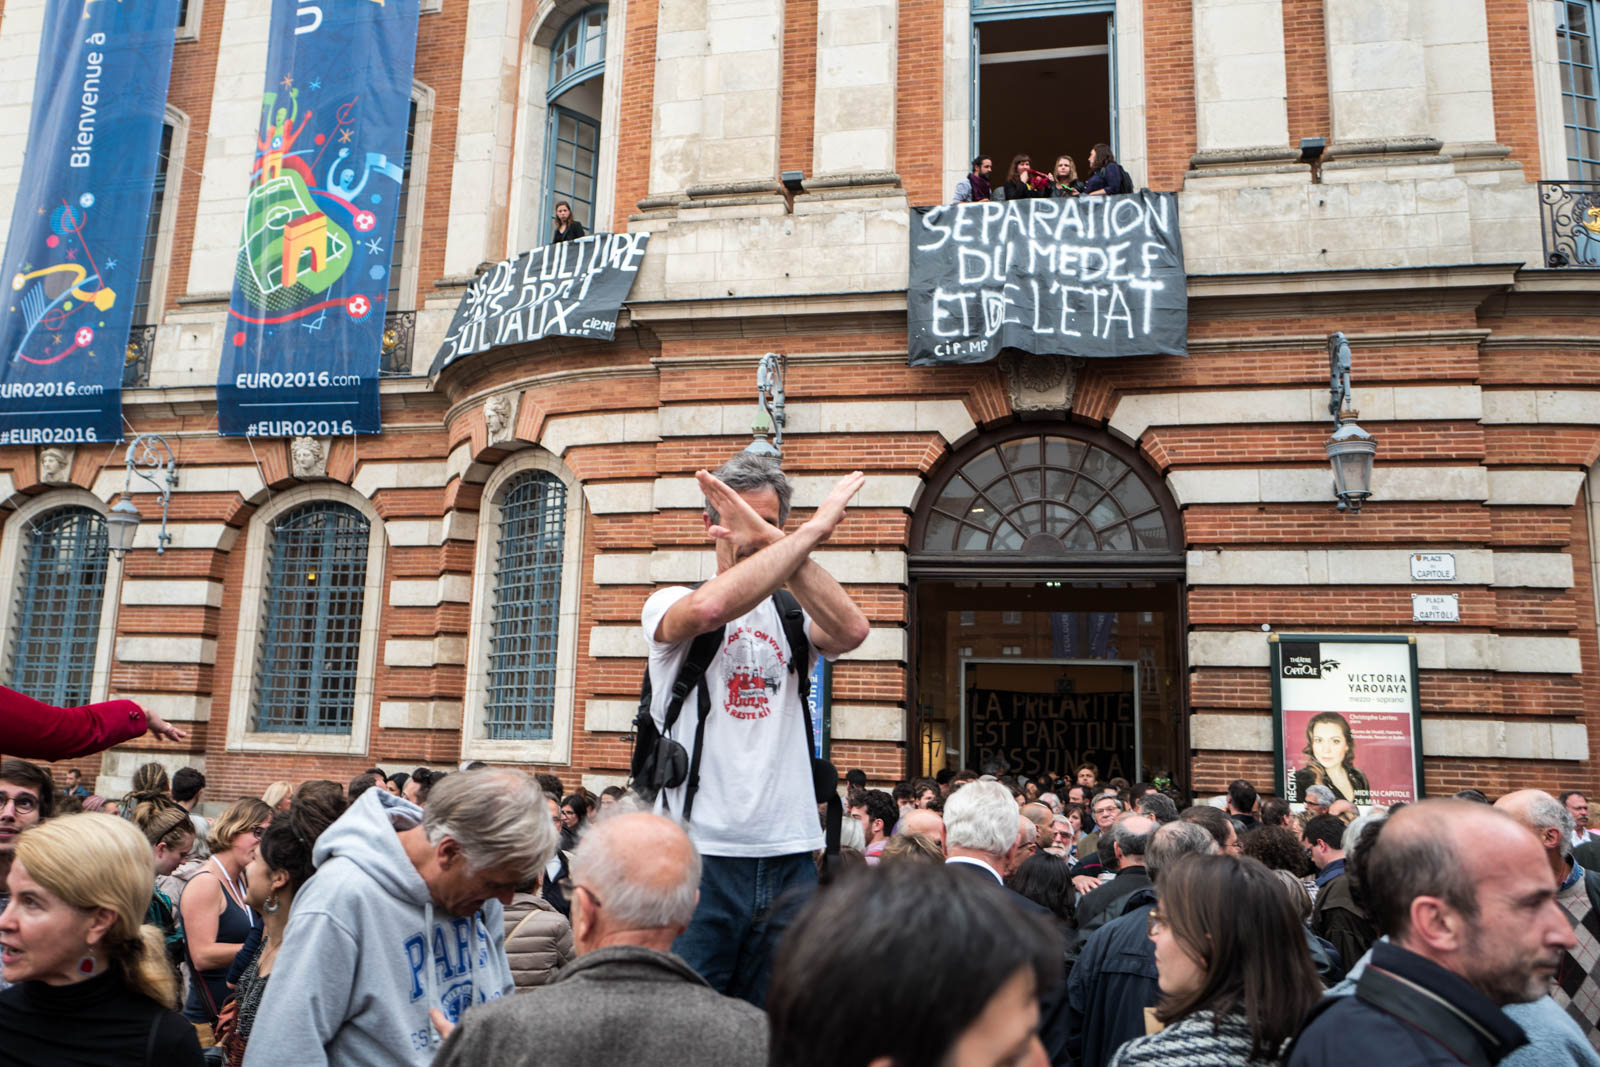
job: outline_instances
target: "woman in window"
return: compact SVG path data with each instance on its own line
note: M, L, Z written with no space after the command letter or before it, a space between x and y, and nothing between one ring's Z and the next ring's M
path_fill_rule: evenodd
M260 836L272 819L272 810L258 798L245 798L232 803L212 825L208 840L212 855L204 867L193 876L180 897L179 906L185 933L190 967L195 973L183 1014L194 1023L203 1045L212 1045L212 1026L228 993L226 979L228 968L258 921L247 903L243 874L256 851Z
M0 963L13 986L0 994L0 1063L115 1065L157 1063L174 1067L200 1067L203 1061L194 1030L172 1011L178 996L178 979L165 958L160 932L143 924L151 887L151 851L143 836L131 824L84 812L45 822L19 837L9 877L11 898L0 918Z
M551 244L579 239L587 235L582 223L573 216L570 204L564 200L556 202L554 210L555 226Z
M1279 1064L1285 1047L1321 995L1322 986L1311 960L1300 919L1277 877L1257 860L1231 855L1187 855L1161 871L1156 908L1150 913L1149 924L1162 996L1155 1017L1167 1027L1158 1033L1128 1041L1113 1057L1109 1067L1184 1067L1191 1064Z
M1031 164L1031 157L1026 154L1019 154L1013 157L1004 187L1004 199L1008 201L1049 196L1048 185L1048 176L1034 170Z

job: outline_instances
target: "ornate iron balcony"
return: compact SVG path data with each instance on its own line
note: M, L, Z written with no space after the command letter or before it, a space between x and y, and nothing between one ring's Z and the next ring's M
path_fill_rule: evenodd
M1544 262L1546 267L1600 269L1600 181L1539 181Z
M385 318L381 352L380 377L393 377L412 376L412 359L416 312L412 311L386 313Z
M122 382L123 389L145 387L149 384L151 360L158 326L154 324L136 324L131 327L125 354Z

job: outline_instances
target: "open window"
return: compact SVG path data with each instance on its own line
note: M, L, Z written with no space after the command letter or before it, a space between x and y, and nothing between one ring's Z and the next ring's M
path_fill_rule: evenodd
M972 154L987 154L994 162L993 185L1003 184L1012 157L1027 153L1037 170L1050 170L1059 155L1070 155L1077 164L1079 178L1088 178L1088 151L1098 142L1117 148L1113 6L1066 2L1058 8L991 2L974 4L972 35L973 61Z
M598 165L605 64L607 8L602 5L587 8L564 24L551 47L549 89L547 93L546 173L542 236L547 241L552 236L556 203L567 201L574 216L590 233L597 229L595 211L599 178Z

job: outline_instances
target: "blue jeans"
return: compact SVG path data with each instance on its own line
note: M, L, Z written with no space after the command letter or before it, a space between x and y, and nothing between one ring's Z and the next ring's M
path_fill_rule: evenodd
M699 901L689 927L676 940L672 949L718 991L763 1008L777 944L801 905L809 899L817 883L817 872L810 852L761 859L703 856Z

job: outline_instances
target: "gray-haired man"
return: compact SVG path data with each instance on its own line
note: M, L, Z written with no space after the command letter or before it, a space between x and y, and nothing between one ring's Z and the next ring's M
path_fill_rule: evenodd
M1330 806L1339 798L1330 787L1320 785L1313 785L1306 790L1305 797L1305 809L1313 817L1329 813Z
M557 837L536 782L521 771L488 768L447 775L431 790L426 811L381 789L370 789L318 838L313 850L318 872L299 892L247 1048L245 1067L430 1064L440 1035L472 1005L498 999L514 989L505 954L503 908L518 885L540 874L554 850Z
M560 970L548 985L473 1012L442 1049L438 1067L475 1067L480 1064L525 1067L561 1064L571 1067L608 1067L613 1064L671 1064L691 1067L763 1067L767 1058L767 1020L762 1010L717 993L669 949L695 912L701 860L685 833L670 820L652 814L632 813L603 818L584 835L572 860L571 895L577 961Z
M656 725L692 754L696 745L698 697L692 693L674 727L666 731L665 716L674 683L696 637L722 628L724 636L706 671L704 692L709 696L697 789L689 817L689 833L704 859L698 910L674 949L718 991L763 1004L775 945L799 901L786 891L815 884L812 851L823 846L798 679L811 672L816 654L831 658L857 647L868 636L868 621L838 583L810 555L829 538L865 479L859 470L841 479L809 519L785 535L792 487L780 469L768 460L741 452L713 474L701 470L696 476L706 500L705 532L715 548L717 575L696 589L680 586L659 589L646 601L641 622L650 648L649 668ZM811 656L796 663L773 594L786 588L802 608ZM675 816L684 812L684 786L663 792L658 803ZM780 898L789 906L769 915Z

